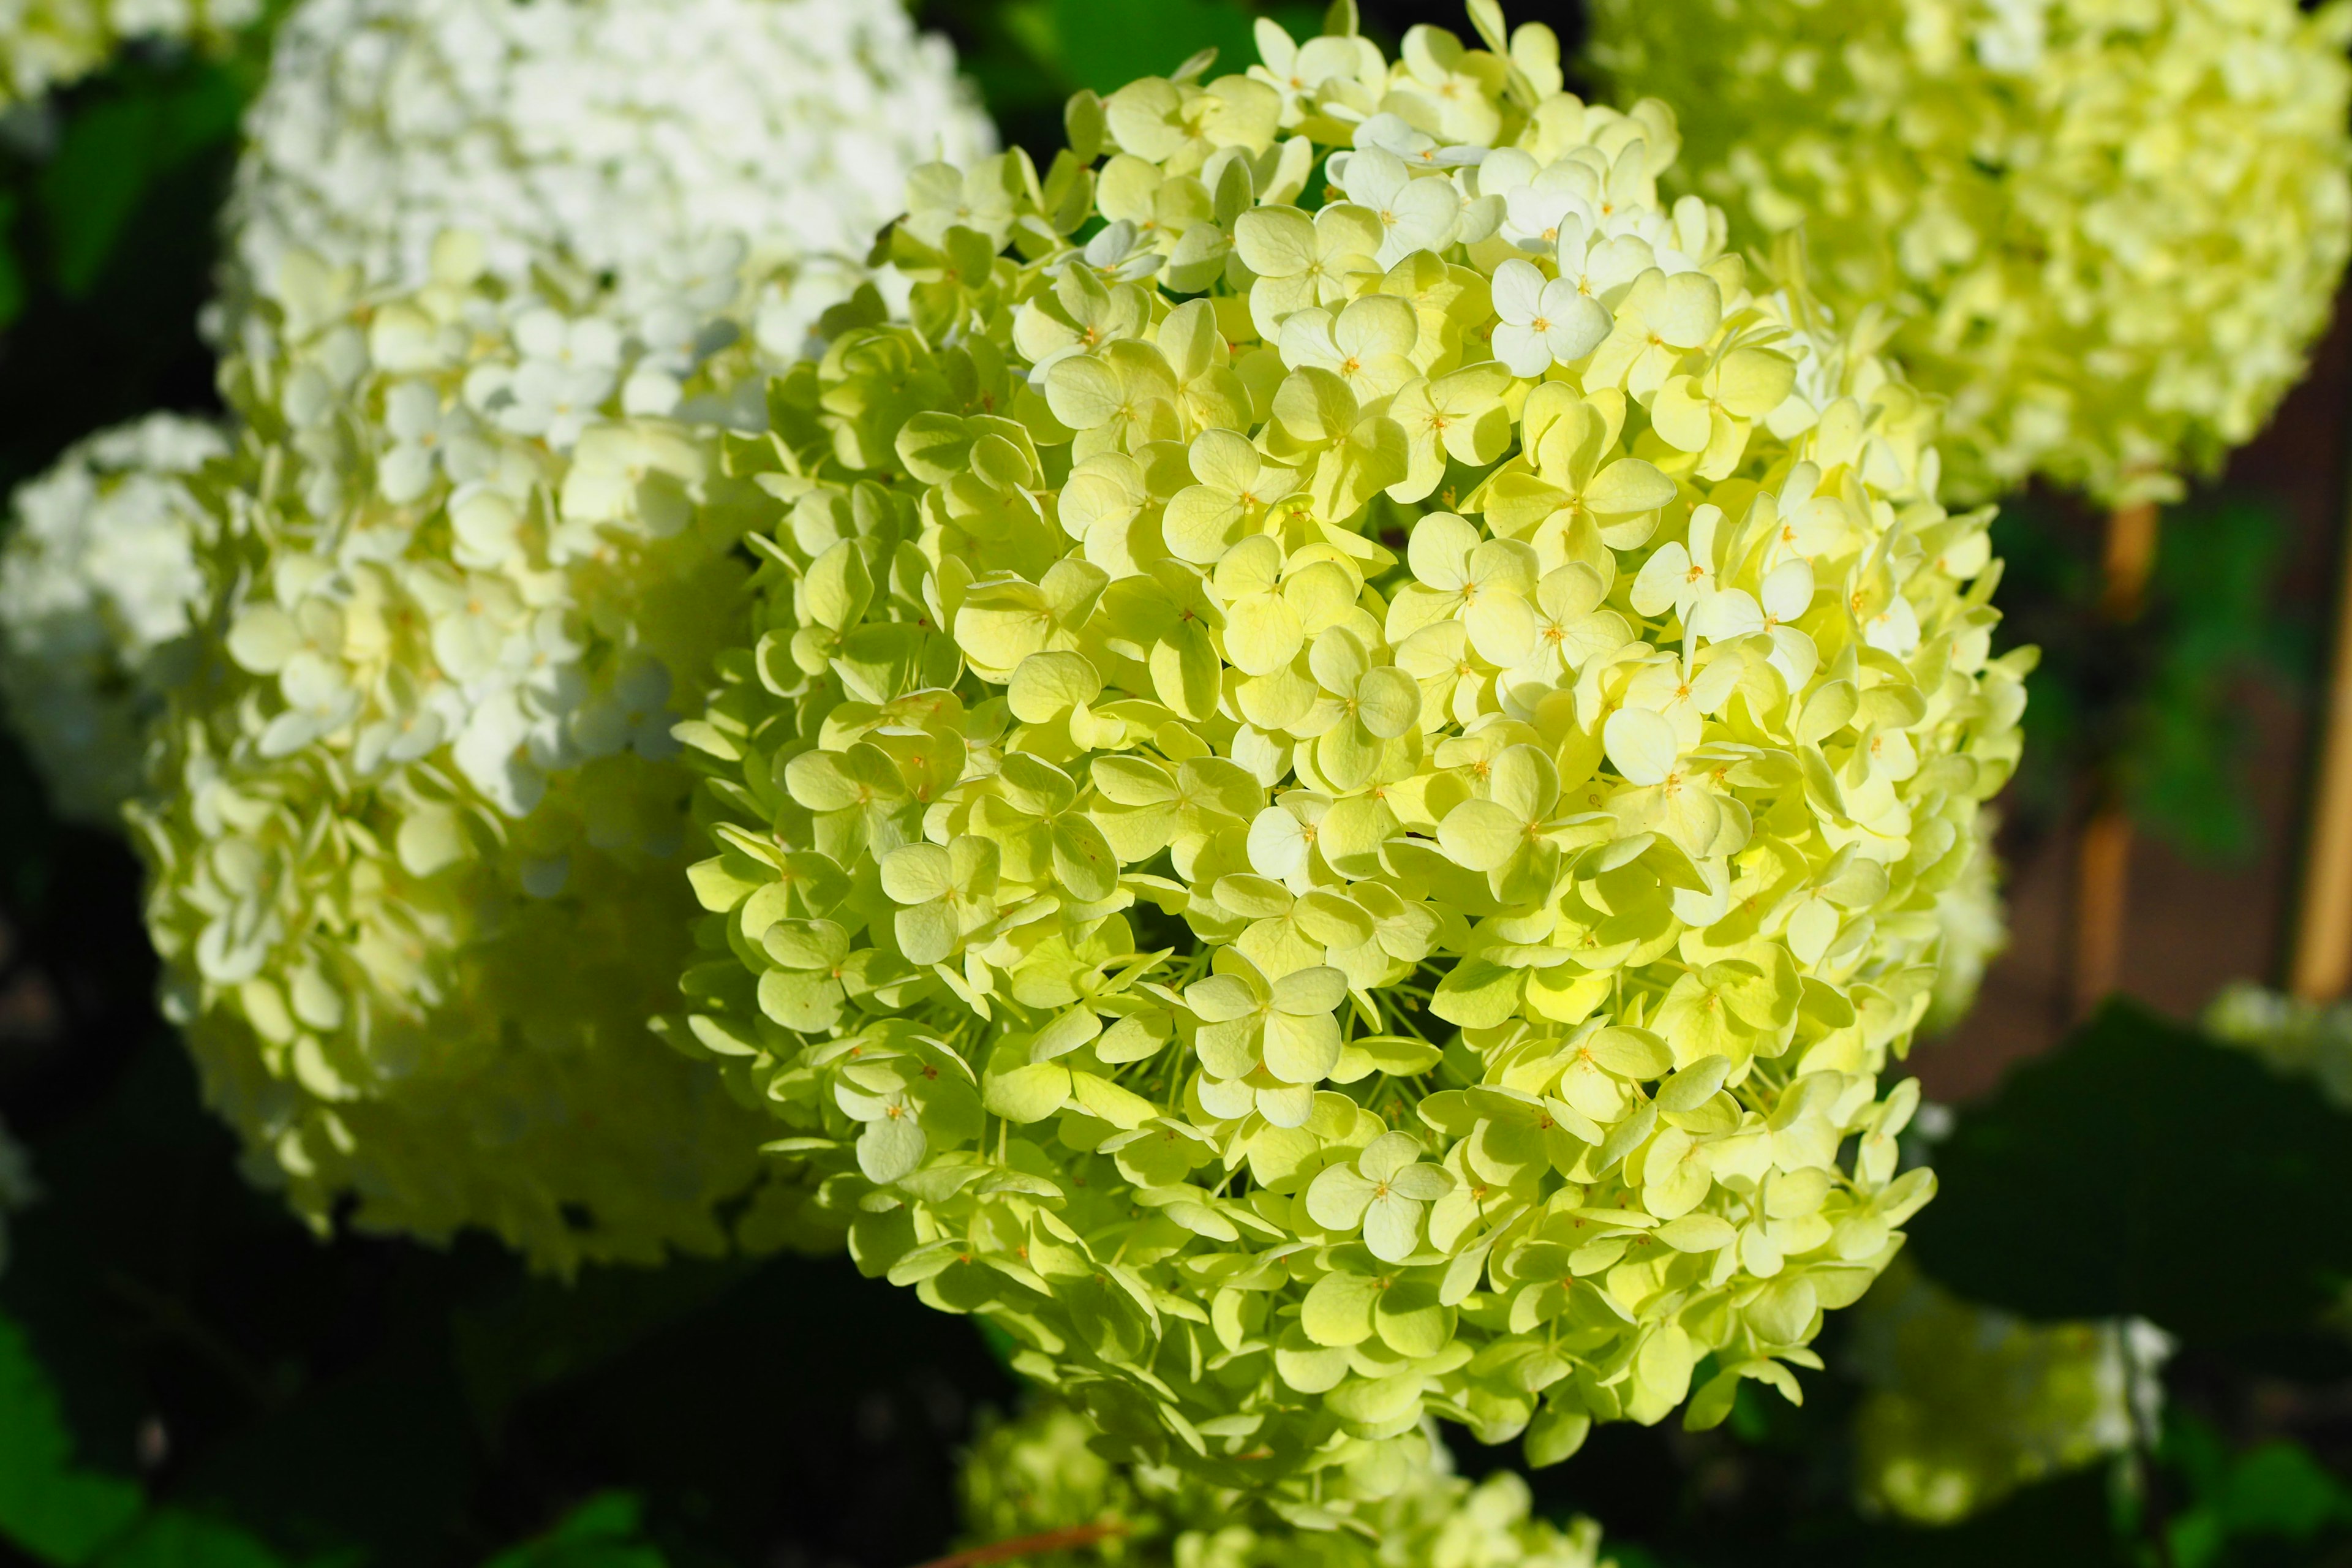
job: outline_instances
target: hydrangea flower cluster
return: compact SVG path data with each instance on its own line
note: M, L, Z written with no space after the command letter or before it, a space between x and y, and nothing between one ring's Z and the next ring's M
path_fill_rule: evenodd
M2352 1111L2352 1004L2312 1004L2250 984L2237 984L2226 988L2207 1009L2202 1021L2207 1032L2223 1043L2249 1049L2275 1072L2312 1079L2335 1105Z
M435 237L455 227L483 236L491 273L513 283L550 254L616 279L625 300L673 299L707 272L723 272L725 236L748 237L769 283L756 321L759 335L789 361L822 309L847 294L908 170L930 157L972 158L994 150L993 132L960 79L945 40L916 35L897 0L304 0L280 27L270 79L254 107L227 219L234 263L228 302L273 289L283 257L296 248L359 266L376 282L421 283ZM701 249L715 238L723 249L716 264Z
M703 952L674 1034L786 1123L773 1151L807 1166L864 1267L1009 1331L1021 1370L1080 1403L1127 1456L1186 1465L1216 1485L1375 1496L1430 1413L1557 1460L1599 1419L1661 1420L1713 1361L1694 1419L1720 1419L1741 1377L1793 1388L1822 1313L1861 1295L1933 1184L1895 1159L1916 1088L1877 1080L1928 1006L1940 942L1936 900L1975 854L1979 808L2014 764L2020 662L1990 658L1988 517L1936 502L1935 409L1878 357L1869 323L1838 329L1790 278L1753 280L1704 202L1655 197L1675 136L1663 104L1616 113L1562 92L1554 37L1478 5L1486 49L1416 26L1396 63L1349 31L1297 45L1268 23L1258 68L1205 79L1206 60L1070 107L1071 145L1042 179L1021 154L917 172L890 255L916 282L908 322L851 326L772 391L778 442L760 483L790 504L761 552L760 639L720 661L725 688L680 737L701 754L719 855L695 867Z
M688 773L668 731L738 625L747 572L735 547L758 493L718 471L718 421L744 418L732 382L758 395L733 286L652 314L679 329L669 340L614 319L592 294L510 290L483 274L479 245L453 234L424 289L352 292L353 275L306 260L286 306L267 307L274 350L228 364L224 384L246 429L236 454L205 475L208 668L173 695L153 798L131 810L151 871L147 924L166 966L165 1001L200 1062L208 1096L245 1135L253 1165L320 1227L348 1197L354 1224L440 1237L465 1225L490 1228L544 1267L719 1249L728 1239L718 1211L757 1182L756 1122L645 1031L682 963ZM762 1241L796 1208L778 1197L745 1221Z
M967 1457L961 1479L966 1536L975 1548L1057 1531L1104 1526L1103 1539L1080 1548L1023 1558L1053 1565L1178 1563L1186 1568L1371 1568L1406 1563L1420 1568L1613 1568L1614 1560L1599 1558L1600 1528L1580 1517L1565 1528L1532 1515L1528 1486L1511 1471L1499 1472L1475 1485L1453 1473L1450 1457L1433 1432L1423 1430L1400 1447L1404 1471L1394 1492L1361 1521L1368 1530L1304 1530L1236 1508L1234 1500L1169 1469L1115 1468L1089 1446L1095 1433L1085 1418L1065 1405L1043 1400L1018 1419L984 1431Z
M1590 52L1622 92L1661 94L1685 107L1691 184L1727 206L1742 244L1804 226L1825 298L1841 306L1899 299L1905 325L1892 347L1925 390L1947 397L1951 491L1964 499L1993 496L2039 475L2116 505L2177 496L2183 470L2209 469L2257 431L2302 370L2352 248L2351 6L2267 0L1597 0Z
M2022 1486L2132 1447L2137 1434L2156 1431L2161 1394L2158 1373L2172 1346L2164 1332L2141 1319L2038 1324L1956 1299L1904 1261L1856 1310L1851 1367L1870 1389L1856 1416L1856 1486L1860 1506L1926 1524L1947 1525L1993 1504Z
M68 449L48 472L19 488L13 498L14 525L0 551L0 691L60 815L110 826L141 782L146 740L171 688L184 677L194 655L184 643L204 589L193 542L207 514L189 491L186 478L229 449L218 428L204 421L161 414L96 435Z
M188 39L214 47L260 17L263 0L0 0L0 110L67 84L100 68L128 41L144 37Z

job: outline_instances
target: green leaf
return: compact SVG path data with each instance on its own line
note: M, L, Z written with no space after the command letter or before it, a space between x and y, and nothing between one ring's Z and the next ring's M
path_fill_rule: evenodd
M499 1555L485 1564L485 1568L665 1568L666 1558L644 1540L641 1527L642 1501L631 1492L606 1492L582 1503L545 1535Z
M56 153L39 177L38 193L50 238L51 268L57 286L70 300L89 295L114 256L118 241L150 190L204 152L234 139L242 96L229 74L207 69L184 83L160 90L136 81L121 96L94 102L69 120Z
M1219 63L1209 73L1213 77L1241 70L1256 58L1250 11L1230 0L1150 0L1149 6L1092 0L1053 0L1052 21L1065 70L1076 83L1107 94L1140 77L1169 74L1199 47L1216 47Z
M153 154L160 116L159 104L151 98L135 97L95 105L69 123L55 157L42 174L39 189L52 247L51 268L58 288L70 299L88 296L112 252L115 242L155 171Z
M2273 1076L2249 1058L2127 1003L2113 1002L2054 1053L2015 1068L1992 1101L1966 1110L1933 1157L1943 1195L1909 1224L1921 1265L1940 1282L1970 1300L2046 1320L2142 1314L2189 1342L2232 1342L2306 1327L2352 1273L2352 1121L2327 1105L2311 1084Z
M229 1524L179 1509L164 1508L145 1515L124 1539L96 1560L98 1568L280 1568L285 1561L250 1535Z
M5 329L23 310L26 295L26 279L15 250L15 236L18 201L13 192L0 192L0 329Z
M65 1564L87 1563L137 1517L144 1504L141 1489L131 1481L76 1467L56 1394L17 1323L0 1314L0 1533L44 1562Z

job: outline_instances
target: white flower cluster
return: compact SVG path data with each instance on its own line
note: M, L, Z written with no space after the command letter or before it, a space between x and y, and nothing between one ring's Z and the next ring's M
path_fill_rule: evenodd
M63 816L109 826L139 784L148 730L188 662L184 639L203 585L192 543L205 514L184 480L228 447L212 424L161 413L93 437L69 449L51 470L16 490L12 531L0 551L0 693L49 791L54 809Z
M127 40L142 37L189 38L213 45L257 18L262 9L261 0L0 0L0 108L33 98L97 69Z
M268 84L255 106L228 218L234 250L226 302L273 290L286 254L308 249L389 285L421 282L435 236L457 227L484 236L491 274L514 283L555 256L617 279L624 299L673 296L712 270L706 259L677 267L716 235L747 237L763 271L793 261L765 301L757 331L783 357L798 353L816 313L848 292L910 169L933 157L969 160L993 150L993 132L960 81L946 41L917 35L896 0L305 0L281 27Z
M737 549L749 485L719 472L718 425L736 414L730 388L757 390L738 305L680 302L653 317L692 322L672 344L612 320L601 295L510 289L481 275L480 246L449 236L425 289L349 289L357 274L303 260L283 303L263 307L272 353L231 360L223 383L246 431L207 494L217 517L198 556L222 630L159 726L154 790L130 811L151 869L147 921L209 1097L246 1135L256 1169L321 1227L349 1194L356 1225L436 1237L481 1225L549 1268L719 1248L742 1233L727 1210L756 1178L758 1122L646 1032L683 962L688 774L669 731L736 628L747 569Z

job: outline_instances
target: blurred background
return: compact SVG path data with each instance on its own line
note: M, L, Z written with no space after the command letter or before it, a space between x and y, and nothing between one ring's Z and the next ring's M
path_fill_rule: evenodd
M590 1271L574 1289L530 1279L492 1246L316 1240L237 1176L231 1136L198 1107L191 1071L155 1011L133 859L117 838L52 818L23 756L0 745L0 1114L32 1150L46 1200L14 1225L0 1362L0 1562L719 1564L899 1568L948 1549L956 1456L982 1411L1011 1401L1013 1383L970 1325L864 1284L846 1262L685 1263L657 1274ZM2038 642L2026 765L2000 805L2012 934L1969 1017L1911 1058L1930 1099L2019 1137L2032 1109L2001 1090L2005 1073L2063 1040L2075 1017L2070 963L2074 868L2093 759L2118 756L2135 832L2117 988L2162 1019L2192 1020L2228 982L2283 976L2345 521L2352 325L2341 317L2269 430L2167 516L2147 615L2123 633L2096 622L2104 518L2067 497L2029 492L2002 509L2004 646ZM2183 1339L2169 1378L2182 1425L2160 1472L2135 1491L2097 1464L2029 1487L1956 1529L1921 1530L1858 1510L1848 1478L1859 1383L1817 1375L1802 1410L1748 1399L1717 1432L1605 1427L1576 1460L1534 1478L1542 1508L1599 1517L1620 1563L2352 1563L2352 1366L2340 1334L2263 1323L2199 1339ZM97 74L0 120L0 487L32 478L81 436L154 409L216 412L213 358L196 327L215 276L215 217L268 46L266 21L223 55L139 46ZM1112 88L1213 44L1234 68L1255 56L1242 0L924 0L919 23L951 38L1007 142L1049 156L1070 89ZM1971 1146L1992 1172L1968 1207L1948 1195L1920 1222L1921 1247L1948 1283L2027 1270L2023 1230L2113 1222L2062 1189L2106 1180L2105 1146L2006 1166L1990 1132ZM2231 1210L2229 1152L2139 1148L2170 1206L2184 1323L2295 1215ZM1416 21L1461 26L1453 6L1366 0L1364 27L1388 47ZM2321 1149L2294 1179L2339 1182L2345 1158ZM1276 5L1264 11L1305 36L1319 13ZM1540 11L1573 49L1580 18L1557 4ZM2317 1139L2352 1149L2352 1128L2320 1122ZM1467 1470L1511 1462L1460 1443ZM122 1518L163 1510L123 1547ZM2189 1115L2228 1116L2227 1086ZM2100 1078L2119 1107L2139 1089Z

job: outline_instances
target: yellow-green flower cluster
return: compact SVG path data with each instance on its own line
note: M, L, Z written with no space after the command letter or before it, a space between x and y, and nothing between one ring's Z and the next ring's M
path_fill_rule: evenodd
M261 15L261 0L0 0L0 108L37 97L55 87L63 86L101 67L125 42L148 37L189 39L215 46Z
M1892 346L1923 389L1949 398L1947 447L1955 495L1989 498L2038 475L2115 504L2178 495L2182 472L2209 469L2258 430L2302 370L2352 247L2352 67L2345 60L2352 8L2258 0L1598 0L1591 58L1625 94L1660 93L1685 108L1691 184L1727 207L1741 243L1804 228L1824 297L1838 304L1899 300L1905 325Z
M682 963L689 774L668 731L738 624L747 571L735 549L755 493L716 471L717 419L745 416L729 391L747 352L726 308L674 309L675 342L603 314L592 291L509 290L481 277L479 245L453 235L437 248L434 281L410 293L358 292L354 273L291 268L288 306L271 308L268 352L230 362L224 382L245 427L239 450L196 482L216 517L198 552L213 593L205 636L214 666L173 697L152 800L132 809L152 873L147 921L208 1095L246 1137L253 1165L322 1227L346 1199L353 1224L439 1237L467 1225L490 1228L546 1268L720 1248L727 1239L718 1211L757 1179L756 1123L646 1031Z
M2252 1051L2274 1071L2315 1080L2330 1102L2352 1110L2352 1004L2316 1005L2246 983L2227 987L2209 1007L2202 1020L2206 1030L2217 1039Z
M961 1481L966 1535L974 1548L1095 1526L1103 1532L1096 1542L1022 1559L1058 1568L1092 1564L1193 1568L1370 1568L1392 1563L1425 1568L1612 1568L1614 1560L1599 1558L1600 1529L1581 1517L1564 1529L1531 1515L1529 1489L1517 1475L1503 1470L1475 1485L1453 1473L1450 1458L1433 1432L1424 1429L1399 1445L1394 1491L1346 1529L1315 1519L1309 1529L1251 1511L1247 1499L1215 1490L1174 1470L1149 1468L1129 1472L1112 1465L1090 1446L1096 1433L1084 1417L1064 1405L1043 1401L1019 1419L984 1432L966 1458Z
M207 514L189 491L186 478L227 450L226 438L209 422L162 413L94 436L68 449L47 472L19 488L12 499L13 526L0 551L0 691L5 694L10 721L40 770L54 811L110 828L141 782L149 732L173 686L184 678L194 656L185 642L203 587L193 542Z
M1348 33L1298 45L1267 24L1262 67L1204 81L1203 65L1071 105L1071 146L1042 178L1021 154L917 173L890 255L917 282L909 322L850 326L777 385L770 491L789 504L761 552L760 639L721 660L725 689L681 737L702 754L719 854L693 871L708 915L676 1037L787 1124L773 1150L809 1167L864 1268L1007 1330L1021 1369L1082 1405L1128 1456L1188 1466L1215 1485L1371 1492L1430 1413L1557 1460L1599 1419L1661 1420L1713 1358L1698 1419L1719 1418L1742 1376L1792 1389L1822 1313L1861 1295L1932 1183L1895 1164L1916 1089L1877 1081L1929 1004L1940 938L1935 902L1974 854L1979 805L2010 773L2022 696L2015 661L1990 660L1987 519L1937 505L1934 408L1786 279L1753 279L1699 199L1657 200L1675 134L1663 104L1618 114L1562 93L1552 34L1476 7L1486 50L1417 26L1395 63Z
M2155 1374L2171 1347L2163 1332L2141 1319L2035 1324L1953 1298L1906 1262L1897 1265L1855 1311L1853 1368L1871 1389L1856 1415L1856 1488L1860 1505L1927 1524L1948 1524L1991 1505L2020 1487L2129 1447L2137 1432L2153 1433L2161 1393Z

